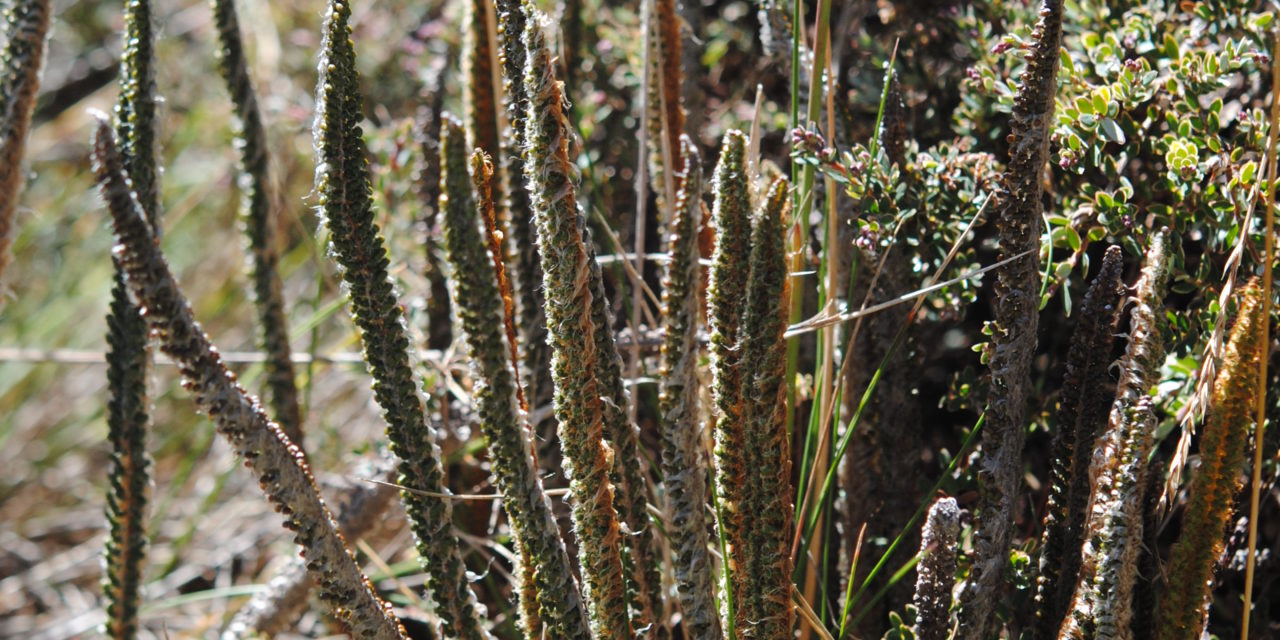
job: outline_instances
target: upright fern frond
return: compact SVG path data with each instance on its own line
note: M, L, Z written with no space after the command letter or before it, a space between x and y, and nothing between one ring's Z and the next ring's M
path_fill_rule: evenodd
M746 136L732 129L725 135L712 186L714 195L712 221L716 236L708 287L708 322L712 376L712 391L716 420L714 427L716 484L719 506L718 525L727 545L725 561L729 576L729 581L722 585L725 622L736 626L738 603L746 588L744 570L736 561L745 546L741 507L748 470L745 458L745 438L742 427L742 373L739 343L743 301L746 297L751 238L750 204L747 167L745 158Z
M1183 518L1182 535L1174 546L1169 571L1168 588L1161 604L1157 639L1162 640L1191 640L1202 637L1212 594L1214 567L1223 553L1225 528L1231 516L1234 496L1241 486L1240 470L1244 461L1255 394L1260 393L1259 362L1267 347L1258 328L1266 321L1261 312L1263 293L1255 277L1242 292L1240 309L1224 353L1221 368L1213 387L1212 402L1200 439L1200 465Z
M0 57L0 126L0 285L10 257L9 251L18 197L23 182L22 159L24 154L27 134L36 102L52 11L50 0L18 0L8 6L5 22L9 27L10 36Z
M1036 633L1038 638L1048 638L1057 631L1066 612L1077 577L1089 489L1088 469L1098 428L1105 423L1110 404L1108 368L1114 331L1123 291L1120 281L1124 256L1118 245L1107 249L1099 271L1085 296L1079 311L1079 323L1072 337L1058 412L1058 428L1054 436L1050 491L1044 519L1036 594Z
M518 0L497 0L498 32L501 45L499 54L504 80L504 101L509 128L502 137L502 167L509 181L507 209L508 214L506 235L511 239L510 246L516 255L507 258L512 267L521 351L521 380L525 387L527 399L533 409L551 404L553 391L549 376L551 352L548 346L541 268L529 190L532 180L525 170L524 156L528 98L524 83L524 75L527 53L522 37L526 26L526 18ZM547 420L548 424L536 425L539 435L554 436L554 420ZM540 459L550 457L539 454Z
M518 545L530 562L521 568L536 586L536 603L521 603L521 610L534 609L548 639L589 640L590 632L580 593L572 573L570 561L534 462L528 426L518 400L518 390L505 324L503 303L494 272L492 252L480 232L472 187L480 185L478 173L487 169L479 152L472 157L472 179L468 180L465 143L459 122L446 119L442 134L444 168L441 209L444 215L445 242L455 277L455 303L464 330L474 378L472 396L490 452L491 467ZM531 625L526 622L526 635L532 635Z
M779 178L768 188L761 213L753 228L748 282L739 343L741 351L742 417L748 474L747 491L740 506L743 515L746 547L738 564L745 565L747 589L739 600L743 609L738 617L748 625L738 627L739 633L762 640L784 640L791 639L794 615L791 601L792 575L791 541L794 523L791 478L790 443L785 423L785 334L789 304L789 279L784 242L784 221L788 218L789 202L786 179Z
M669 260L664 279L663 312L667 327L663 344L659 407L662 418L662 471L669 506L668 529L674 552L676 581L683 613L685 636L693 640L720 640L722 636L720 620L715 605L715 583L712 560L708 552L709 540L706 515L708 501L699 412L699 386L697 377L701 271L698 250L699 228L703 216L701 158L689 136L681 136L683 171L677 176L680 185L674 219L670 223Z
M401 309L388 274L388 258L383 238L373 219L368 162L360 125L362 107L349 24L350 10L348 3L338 0L330 2L325 24L314 131L317 156L316 191L320 196L320 210L329 229L333 254L341 267L351 305L351 313L360 334L376 400L381 407L392 451L398 458L402 495L422 565L448 636L474 640L489 637L482 624L483 610L473 594L453 528L452 511L434 428L426 418L419 383L410 364L408 338Z
M649 74L648 112L645 116L649 146L649 165L650 177L664 224L668 222L665 217L672 215L669 211L675 191L674 174L679 168L680 139L684 128L685 114L681 98L682 72L681 39L678 14L674 0L654 0L650 23L645 28L650 29Z
M614 511L610 453L603 441L603 398L610 392L599 382L597 332L610 330L593 322L592 262L584 243L584 221L578 209L567 147L570 133L563 109L564 101L536 9L526 1L524 42L528 56L524 75L529 104L526 118L527 168L540 245L545 287L545 312L552 350L552 374L555 385L555 414L574 501L572 515L580 546L579 553L593 633L602 640L620 640L632 637L626 606L617 517Z
M108 316L108 437L111 447L110 489L106 506L110 532L106 545L105 593L107 597L108 635L118 640L137 636L138 610L146 550L146 512L152 475L145 442L150 420L150 400L146 391L151 364L146 322L130 296L122 263L113 256L114 278L111 307ZM125 3L125 42L120 71L122 86L116 107L118 133L123 144L120 159L125 173L135 180L130 186L142 185L144 189L137 192L147 222L155 235L159 233L158 189L155 147L156 131L153 39L150 0L135 0Z
M281 281L277 271L278 255L268 169L267 139L248 68L233 0L213 0L212 7L219 40L219 69L232 100L233 109L239 122L240 186L242 192L241 215L253 260L252 281L259 322L262 326L262 346L267 355L265 364L271 408L278 423L293 442L303 449L303 427L290 346Z
M956 551L960 528L960 510L955 498L939 498L930 508L922 532L920 553L921 558L917 567L917 583L913 601L917 611L916 636L922 640L946 640L951 632L950 611L956 568Z
M318 491L302 453L266 415L259 404L235 381L192 313L163 257L125 170L108 122L101 116L93 140L93 164L100 190L111 214L114 232L120 245L119 260L132 294L137 297L151 331L158 337L162 350L177 362L198 407L209 415L216 427L254 471L265 494L285 517L285 527L294 532L321 598L336 618L345 623L354 637L391 640L405 637L401 625L361 572Z
M1107 427L1094 446L1093 462L1089 471L1093 486L1081 557L1081 567L1071 611L1061 630L1059 638L1128 638L1132 613L1132 599L1143 526L1144 494L1156 423L1151 408L1151 390L1158 382L1165 351L1160 332L1163 313L1164 291L1169 280L1173 249L1172 238L1166 229L1152 236L1142 274L1136 286L1136 304L1131 312L1129 342L1120 365L1121 377Z
M1026 409L1032 360L1037 343L1042 176L1045 168L1054 109L1062 25L1062 0L1045 0L1033 37L1034 43L1019 85L1010 122L1010 156L998 196L995 215L1002 258L1031 253L997 270L992 346L990 395L986 430L982 434L981 502L975 538L975 561L961 597L960 636L963 640L986 640L997 621L993 610L1001 598L1003 570L1007 558L1022 467Z

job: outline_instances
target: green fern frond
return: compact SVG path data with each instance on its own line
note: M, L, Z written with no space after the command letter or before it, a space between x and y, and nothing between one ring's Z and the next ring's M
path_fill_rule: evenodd
M626 605L617 516L614 511L614 491L609 476L613 464L604 441L604 410L602 399L610 392L597 378L600 372L597 333L609 331L608 326L597 328L593 318L592 262L585 244L584 220L577 206L572 167L568 157L569 128L564 113L564 101L536 9L526 1L524 43L528 55L524 76L529 103L526 117L527 175L531 177L532 202L539 238L544 279L546 320L553 352L551 369L555 387L555 414L574 501L572 515L580 546L579 552L593 634L602 640L623 640L632 636Z
M1241 485L1240 476L1252 419L1251 411L1259 390L1259 360L1265 352L1268 342L1263 340L1262 291L1255 277L1244 289L1237 318L1224 352L1220 372L1214 382L1211 406L1200 437L1200 467L1191 490L1183 521L1181 537L1174 546L1169 568L1168 588L1161 604L1157 637L1161 640L1192 640L1202 637L1212 596L1215 567L1224 550L1224 532L1232 514L1233 498Z
M720 640L723 634L715 603L715 580L712 560L708 551L709 540L706 515L708 499L703 454L697 370L699 357L698 324L701 307L700 298L701 270L698 242L703 213L701 157L689 136L681 136L683 170L677 177L679 184L675 215L670 224L669 260L664 278L663 307L666 329L663 344L659 408L662 419L662 469L669 509L668 534L672 542L677 587L682 608L685 635L692 640Z
M1079 323L1072 337L1058 412L1058 427L1054 437L1050 490L1045 514L1037 580L1036 607L1036 634L1040 639L1056 634L1066 612L1077 577L1089 489L1088 469L1098 428L1104 424L1110 407L1110 380L1107 374L1114 332L1123 291L1121 283L1123 253L1119 246L1110 246L1105 254L1102 264L1079 309Z
M361 571L320 496L301 451L269 419L258 403L236 382L192 313L162 255L126 172L107 120L100 116L93 142L94 171L103 197L109 209L117 242L124 248L117 254L131 291L146 311L145 318L164 351L176 361L198 407L209 415L216 427L257 475L262 490L285 517L285 527L294 532L320 596L335 617L346 624L355 638L403 639L404 631L386 604L380 600Z
M348 3L337 0L330 2L325 24L314 132L317 155L316 188L333 249L347 287L353 318L360 334L376 400L381 407L392 451L398 458L403 498L422 566L448 636L475 640L489 637L482 623L483 607L478 604L466 574L452 520L452 512L434 428L426 419L419 383L409 362L409 344L403 314L388 274L388 256L381 233L373 219L368 160L360 126L362 107L349 24L350 10Z
M8 6L4 21L10 35L0 58L0 113L5 115L0 121L0 284L10 258L9 252L18 198L24 178L22 167L27 135L36 103L51 18L51 0L17 0Z
M1142 274L1136 286L1136 304L1131 312L1129 342L1120 364L1121 375L1106 431L1093 447L1093 462L1089 471L1093 490L1084 537L1079 578L1070 611L1059 638L1102 638L1127 637L1132 613L1132 599L1143 526L1144 493L1156 424L1151 408L1151 391L1158 382L1165 351L1160 331L1164 316L1163 301L1170 274L1174 239L1166 229L1152 236Z
M1018 86L1010 123L1010 156L998 196L995 214L1002 258L1031 252L997 271L990 371L991 380L987 426L982 435L981 501L975 535L975 560L961 596L959 637L965 640L986 640L997 622L993 609L1000 600L1022 470L1026 409L1032 361L1037 344L1042 177L1045 169L1054 110L1062 26L1062 0L1044 0L1033 36L1034 43Z
M241 215L253 260L252 276L254 297L262 330L262 344L267 356L265 365L271 408L276 420L294 443L303 449L303 425L292 361L281 281L277 270L278 256L268 164L268 143L255 91L250 78L237 16L233 0L213 0L212 6L219 44L219 69L232 100L233 109L239 122L240 186L242 192Z

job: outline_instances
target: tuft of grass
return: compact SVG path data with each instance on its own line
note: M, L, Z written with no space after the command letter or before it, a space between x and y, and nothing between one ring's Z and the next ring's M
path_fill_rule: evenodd
M1267 320L1261 315L1263 293L1255 277L1243 290L1237 318L1226 346L1221 368L1213 387L1212 401L1200 439L1201 465L1192 488L1184 517L1181 536L1174 546L1169 566L1168 588L1161 602L1157 638L1161 640L1192 640L1203 636L1211 601L1214 569L1224 550L1224 532L1232 513L1234 497L1241 485L1239 477L1244 460L1251 420L1250 411L1259 388L1259 362L1268 344L1259 329Z
M388 256L380 230L373 220L368 161L361 128L362 106L350 33L350 5L338 0L329 3L323 39L314 134L317 154L316 191L320 197L320 211L329 230L332 252L341 267L351 306L351 315L359 331L375 397L381 407L392 452L397 456L402 496L428 583L448 635L475 640L490 637L482 624L483 607L479 605L466 574L452 520L452 504L447 490L435 429L426 418L419 383L409 362L409 342L402 311L388 274Z
M119 259L132 294L138 298L151 331L158 339L162 350L177 362L199 408L206 412L255 474L268 498L285 516L285 527L294 532L320 596L336 619L346 624L355 638L403 639L403 628L360 570L323 501L301 451L287 439L282 430L266 416L260 405L234 379L192 313L158 248L154 234L124 168L124 164L107 120L101 117L93 139L94 170L112 218L113 230L122 248Z

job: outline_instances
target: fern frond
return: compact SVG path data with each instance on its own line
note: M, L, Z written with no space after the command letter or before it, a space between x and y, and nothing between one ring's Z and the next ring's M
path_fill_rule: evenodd
M702 443L697 370L699 356L698 323L701 307L700 299L701 269L698 249L699 229L703 217L701 157L689 136L681 136L682 172L677 177L680 184L675 215L670 224L669 261L664 278L663 311L666 327L663 345L659 408L662 419L662 471L669 506L668 533L674 550L675 574L683 615L685 636L693 640L720 640L723 634L715 602L715 580L712 560L708 552L709 539L706 516L708 500Z
M614 511L614 491L609 476L613 464L604 441L604 410L602 399L610 392L599 380L597 334L610 328L596 326L592 311L594 294L591 275L592 261L585 245L584 220L577 206L572 167L567 154L569 131L564 112L564 101L536 9L526 1L524 43L528 55L524 75L529 104L526 117L527 175L531 177L532 204L538 231L545 288L545 312L552 350L552 375L555 386L554 404L561 444L574 501L572 515L580 546L579 552L593 634L602 640L623 640L633 636L627 615L617 516Z
M209 415L216 427L255 473L265 494L285 517L285 527L294 532L320 596L335 617L346 624L356 638L402 639L405 633L387 605L380 600L360 570L317 489L301 451L269 419L258 403L239 385L194 317L159 249L150 225L126 173L107 120L100 116L93 142L94 171L103 197L109 209L116 238L122 248L117 255L132 294L146 312L145 317L162 350L176 361L198 407Z
M1058 428L1054 436L1050 490L1045 513L1036 592L1036 635L1046 639L1057 631L1066 612L1077 577L1089 489L1088 469L1098 428L1105 422L1110 405L1107 389L1111 386L1107 370L1123 290L1120 279L1123 266L1123 253L1119 246L1110 246L1105 254L1102 264L1079 309L1079 323L1072 337L1058 412Z
M278 257L268 163L268 143L255 91L250 78L237 16L233 0L213 0L212 7L219 44L219 70L227 87L239 125L240 185L242 192L241 215L253 260L252 276L254 297L262 330L262 346L267 355L265 366L271 407L275 418L292 442L303 448L303 425L292 361L281 281L277 269Z
M791 599L792 577L791 539L794 526L791 477L790 443L785 423L786 330L789 298L789 279L784 242L784 221L788 218L789 202L786 179L778 178L767 190L762 210L753 228L748 281L739 343L741 351L742 417L748 474L747 491L739 505L744 516L745 548L739 563L745 566L747 589L739 600L743 607L738 618L747 624L736 628L743 636L765 640L791 639L794 615Z
M325 24L314 132L317 155L316 190L333 249L347 287L353 318L360 334L376 400L381 407L392 452L398 457L403 499L422 565L448 636L476 640L490 637L482 624L483 610L469 584L452 521L452 505L448 493L434 427L426 419L419 383L410 364L408 338L403 315L388 273L388 256L381 233L373 219L368 160L360 126L362 107L349 24L350 10L348 3L338 0L330 2Z
M1156 424L1151 408L1151 391L1158 382L1165 351L1160 332L1165 291L1170 275L1174 239L1166 229L1152 236L1141 277L1136 286L1136 304L1131 312L1129 342L1120 364L1121 377L1106 429L1093 448L1093 462L1089 470L1092 492L1081 554L1081 567L1070 612L1058 637L1062 638L1126 638L1129 634L1134 583L1143 528L1144 493Z
M987 426L982 435L981 501L975 535L975 560L961 597L959 637L965 640L986 640L997 622L994 607L1000 600L1022 469L1026 409L1032 360L1037 345L1042 176L1045 169L1053 115L1062 26L1062 0L1045 0L1033 37L1034 43L1016 94L1010 125L1010 156L998 195L995 216L1002 257L1032 252L997 271L991 359L991 379Z
M922 532L920 553L922 558L917 566L917 582L913 601L917 611L916 636L922 640L946 640L951 632L950 610L956 570L956 552L960 530L960 510L955 498L939 498L930 508Z
M1267 347L1258 328L1265 320L1261 314L1263 293L1255 277L1243 290L1237 318L1225 350L1220 371L1213 387L1212 404L1200 437L1200 467L1191 490L1183 521L1181 537L1174 546L1169 568L1168 588L1161 604L1157 637L1161 640L1191 640L1202 637L1212 594L1214 568L1224 549L1224 532L1231 516L1234 496L1241 486L1240 471L1245 458L1246 444L1253 419L1251 413L1259 386L1259 361Z
M0 122L0 284L10 258L9 252L18 198L24 178L22 163L28 130L36 103L52 12L51 0L18 0L8 6L4 22L8 25L9 37L0 59L0 114L4 114Z

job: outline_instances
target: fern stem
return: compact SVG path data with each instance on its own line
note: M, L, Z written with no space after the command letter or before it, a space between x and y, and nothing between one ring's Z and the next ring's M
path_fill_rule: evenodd
M1157 636L1160 640L1193 640L1203 635L1211 600L1214 568L1224 549L1224 532L1232 513L1233 498L1240 487L1239 475L1244 458L1255 394L1260 392L1259 363L1268 342L1259 329L1267 319L1261 315L1263 293L1255 277L1243 290L1238 316L1225 349L1221 368L1213 387L1212 402L1200 439L1201 464L1184 514L1181 537L1174 546L1169 567L1169 586L1161 604L1160 624Z
M1159 381L1160 367L1165 355L1160 329L1163 318L1164 291L1170 276L1173 249L1173 237L1165 229L1152 237L1142 275L1136 287L1136 305L1131 312L1129 344L1120 365L1121 375L1106 432L1098 438L1089 472L1093 484L1079 576L1070 614L1059 633L1059 638L1129 638L1139 548L1143 531L1144 493L1156 424L1151 408L1151 390Z
M614 492L609 476L613 464L603 440L604 397L610 392L599 380L597 333L610 330L594 323L592 309L595 293L591 280L591 263L584 241L584 220L578 209L567 150L569 131L563 108L564 101L536 9L526 1L524 43L528 55L524 75L526 92L529 97L526 125L527 160L535 220L537 224L545 286L545 312L552 350L552 375L555 386L555 411L571 491L574 497L572 516L580 544L579 552L592 631L600 640L623 640L633 636L626 609L618 520L614 510Z
M482 624L483 610L470 586L452 522L452 506L447 489L434 427L427 421L418 382L409 361L409 342L401 309L388 274L388 260L384 240L372 217L368 162L360 125L362 107L349 24L350 4L337 0L330 2L325 27L314 132L317 154L316 190L351 303L351 313L360 334L376 400L381 407L393 453L398 457L402 495L422 566L448 636L466 639L482 639L490 637Z
M666 269L663 299L666 328L663 346L659 406L662 419L662 471L669 504L668 527L676 563L675 574L684 616L685 635L692 640L719 640L723 637L720 620L715 605L713 564L708 551L706 474L702 465L701 424L699 417L699 389L697 370L699 350L697 341L701 275L698 248L698 236L703 214L701 158L689 136L681 136L683 170L677 177L680 184L674 217L670 224L669 262Z
M302 453L266 415L259 404L236 382L192 313L158 248L158 244L129 180L105 117L100 117L93 141L94 172L112 217L114 233L123 248L118 255L131 291L146 311L146 321L165 352L177 362L198 407L206 412L255 474L269 499L285 517L285 527L294 532L320 596L335 617L347 624L354 637L387 639L404 638L403 630L388 606L379 599L357 565L317 489Z
M1079 571L1081 546L1089 489L1088 468L1099 426L1105 423L1110 406L1107 374L1114 331L1123 290L1120 281L1123 265L1123 254L1119 246L1110 246L1079 310L1079 323L1072 337L1058 412L1058 428L1054 435L1050 491L1045 515L1037 580L1035 633L1037 638L1048 638L1055 634L1065 615Z
M965 640L985 640L997 622L993 609L1001 599L1003 572L1012 535L1013 517L1022 470L1022 452L1025 441L1025 416L1032 362L1037 342L1042 177L1045 167L1053 115L1062 26L1062 0L1045 0L1033 35L1034 44L1018 88L1011 117L1010 156L1001 184L995 216L1002 257L1032 252L997 271L992 347L988 428L982 436L983 461L979 476L982 492L975 538L975 560L961 597L959 637Z
M292 441L303 449L303 425L291 355L281 280L277 271L278 257L268 168L267 139L244 52L234 0L213 0L213 13L219 40L219 69L232 100L233 109L239 122L240 180L242 192L241 214L253 259L252 280L259 321L262 326L262 344L267 356L265 364L272 414Z
M737 640L738 602L745 592L745 568L737 561L745 549L742 507L747 471L742 423L742 386L739 345L742 311L741 301L746 298L751 240L749 193L745 154L746 138L740 131L732 130L725 135L718 164L714 174L712 222L717 240L713 254L708 287L708 322L712 376L712 397L715 404L716 421L714 426L716 479L716 490L719 503L718 527L726 543L725 567L729 577L722 586L724 624L731 639Z
M547 638L589 640L590 633L579 589L574 579L570 561L534 462L528 425L518 399L519 390L511 356L508 332L504 331L506 312L494 270L495 258L478 228L477 205L482 219L492 205L484 187L484 174L493 171L479 151L472 156L470 181L462 129L456 121L446 118L442 131L443 175L441 210L444 214L445 241L455 276L455 302L466 337L475 383L472 394L490 453L492 470L521 551L530 559L521 572L535 584L536 603L521 603L521 610L534 611ZM526 637L538 637L532 624L526 621Z
M39 86L52 12L51 0L18 0L9 6L4 19L10 35L0 59L0 111L4 116L0 123L0 285L10 258L9 252L18 198L23 182L22 160Z

